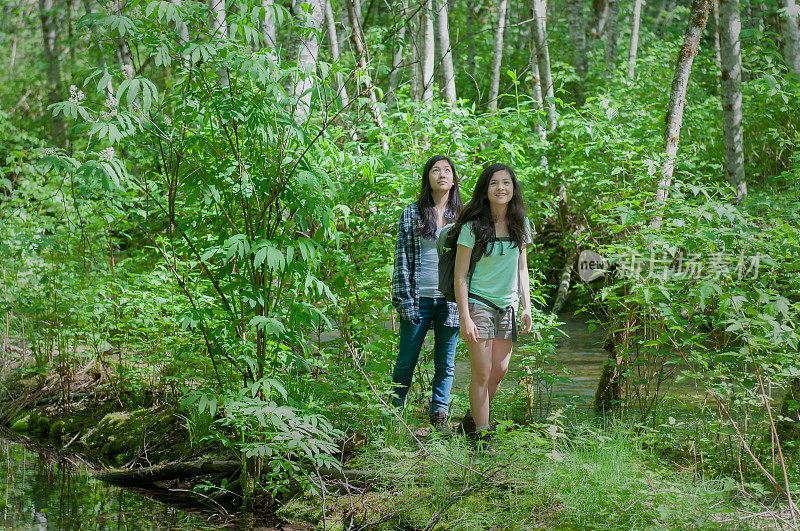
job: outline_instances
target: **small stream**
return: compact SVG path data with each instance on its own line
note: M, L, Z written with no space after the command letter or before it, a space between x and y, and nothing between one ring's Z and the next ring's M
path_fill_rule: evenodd
M0 476L4 481L0 491L1 527L11 529L205 529L218 528L229 519L224 513L205 508L198 502L191 503L184 494L174 493L174 499L158 501L152 497L170 496L165 488L161 496L153 491L138 491L112 486L93 478L94 466L78 456L48 448L24 444L9 432L0 431L0 450L4 458L0 462Z
M577 402L590 403L593 399L604 363L608 358L608 353L602 348L604 335L602 329L590 330L588 321L591 317L581 315L577 316L566 315L559 318L563 323L559 329L567 335L557 337L556 361L563 366L564 372L570 376L553 385L553 394ZM531 336L520 334L520 341L515 346L512 355L509 376L501 384L501 389L513 389L518 383L517 379L513 378L515 369L519 369L520 351L524 351L533 340ZM470 369L468 360L464 357L459 357L456 362L455 377L453 387L454 392L466 392L470 379Z

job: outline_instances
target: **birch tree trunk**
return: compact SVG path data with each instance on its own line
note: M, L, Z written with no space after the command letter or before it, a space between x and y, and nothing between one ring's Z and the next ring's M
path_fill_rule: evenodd
M635 69L638 50L640 21L642 8L642 0L634 0L634 4L631 21L631 33L628 57L628 66L627 77L632 80L635 78Z
M505 27L506 15L506 11L508 8L508 0L500 0L497 9L496 23L494 35L494 47L492 59L492 70L490 87L488 105L489 112L496 112L497 108L497 102L499 95L499 89L503 51L503 39Z
M661 175L655 199L657 208L662 209L668 195L673 175L685 105L689 79L694 58L697 53L701 36L707 22L712 0L692 0L688 24L684 34L684 41L678 53L678 58L673 78L666 122L664 140L664 159L661 169ZM662 222L661 214L657 214L651 222L651 226L659 230Z
M609 8L608 0L592 0L590 26L590 33L593 37L598 38L602 35L605 27Z
M297 64L300 71L296 75L293 91L293 96L298 98L293 114L294 120L300 123L306 123L310 114L311 100L319 48L318 34L322 27L324 16L324 8L321 0L304 0L310 7L310 11L303 11L301 22L308 28L312 30L302 37L298 44L297 59Z
M262 5L265 11L262 29L262 33L265 46L275 50L277 46L276 35L276 24L274 6L274 0L262 0ZM336 39L335 33L332 38Z
M338 44L338 37L336 29L335 21L330 0L324 0L324 14L327 36L332 59L337 64L340 60L340 52ZM341 71L337 71L335 75L337 91L343 107L349 106L349 99Z
M539 105L539 109L544 109L544 103L541 82L538 65L538 58L534 36L534 32L531 32L530 39L530 57L529 62L531 71L533 96ZM537 112L537 117L534 123L534 133L543 140L546 138L546 130L542 125Z
M406 32L406 25L404 21L407 14L407 0L402 0L400 8L400 18L402 22L400 26L397 30L395 41L395 48L392 63L392 70L390 77L389 93L387 97L387 105L393 105L396 101L396 95L399 84L400 73L403 65L403 60L405 47L404 44Z
M53 104L63 100L63 87L61 77L61 71L60 58L61 54L55 12L54 0L39 0L39 12L42 30L44 52L47 65L47 83L48 87L47 94L48 104ZM56 146L64 147L66 140L66 127L62 114L50 118L51 128L51 140Z
M741 79L741 61L740 38L741 24L739 6L739 0L719 0L719 10L721 54L721 82L723 117L723 133L725 160L725 173L727 180L737 189L737 203L741 203L746 198L747 192L744 168L743 141L743 121Z
M586 42L583 12L583 0L568 0L568 11L570 38L572 46L572 65L575 70L578 80L575 85L574 93L576 105L579 107L585 103L584 88L584 81L587 73Z
M127 46L125 40L121 37L117 37L114 39L116 46L117 60L120 67L131 66L131 58L129 47L126 51ZM123 4L123 0L112 0L110 6L115 15L122 15Z
M381 133L381 143L383 152L388 154L388 142L384 134L384 126L381 114L377 104L377 99L370 75L367 68L366 52L361 35L360 19L353 10L357 8L356 4L350 0L345 0L350 11L350 17L352 21L355 21L350 36L356 58L358 71L356 72L357 88L358 90L357 97L365 93L368 99L368 107L374 123L377 128Z
M547 125L548 131L554 131L557 126L557 120L554 97L554 93L547 40L546 21L546 0L531 0L533 13L533 33L536 44L537 58L541 83L544 106L547 118Z
M783 48L785 60L790 69L796 74L800 74L800 30L797 23L800 19L800 8L795 0L783 0L785 11L785 18L782 25L784 44Z
M453 61L453 55L450 41L447 0L435 0L437 27L437 31L440 55L439 59L444 87L442 87L446 98L449 103L455 104L457 99Z
M412 101L417 102L421 101L423 94L422 71L422 58L423 54L422 47L422 35L424 31L422 28L422 15L419 10L412 16L410 21L411 27L411 86L411 93Z
M608 0L608 17L606 32L606 47L605 54L606 72L609 77L616 71L618 50L619 6L619 0Z
M225 0L209 0L209 4L212 16L212 30L221 38L227 40L229 36L228 33L228 29L226 13L226 4Z
M219 39L224 41L228 39L228 29L226 13L226 5L225 0L208 0L212 17L211 26L214 33ZM226 88L229 84L229 78L227 70L223 68L219 68L217 72L219 85Z
M421 46L422 56L421 67L422 97L421 99L424 104L433 101L434 91L435 40L433 17L432 0L426 0L421 16L421 31L422 41Z

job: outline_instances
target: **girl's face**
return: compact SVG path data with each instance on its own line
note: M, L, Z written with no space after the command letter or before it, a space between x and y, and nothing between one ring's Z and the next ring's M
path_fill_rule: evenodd
M490 204L499 206L508 204L511 200L513 196L514 188L513 180L509 172L505 170L501 170L494 173L490 178L487 190L487 197Z
M454 185L454 175L451 165L445 160L441 160L434 163L434 164L429 172L428 177L432 193L433 192L448 192Z

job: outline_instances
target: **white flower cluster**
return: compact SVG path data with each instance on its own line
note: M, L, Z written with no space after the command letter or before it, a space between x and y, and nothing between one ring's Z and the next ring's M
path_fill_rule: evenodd
M122 74L127 78L132 80L134 73L133 66L130 64L123 64L121 67Z
M109 120L117 116L118 112L118 100L112 95L108 95L105 104L105 106L110 110L106 111L101 111L100 115L102 120Z
M85 99L85 95L83 91L78 89L75 85L70 85L70 96L69 101L76 104L81 102Z
M113 160L115 152L113 147L109 147L104 149L100 152L98 157L100 161L109 162Z

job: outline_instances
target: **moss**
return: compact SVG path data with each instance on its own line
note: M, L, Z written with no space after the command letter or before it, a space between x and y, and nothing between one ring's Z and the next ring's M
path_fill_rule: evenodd
M38 416L35 425L32 423L29 424L29 428L32 433L37 436L43 438L50 436L50 420L45 416Z
M28 419L28 433L34 434L37 427L39 419L41 415L36 409L30 412Z
M25 415L25 416L12 421L10 424L10 429L15 432L21 434L28 433L29 429L29 425L30 415Z
M156 462L176 459L184 455L189 438L185 430L177 420L170 409L149 409L145 408L127 412L114 412L106 414L97 425L84 439L85 445L120 465L146 453L150 462Z
M50 427L49 434L51 438L58 441L67 433L68 429L68 425L67 421L63 420L56 420Z

